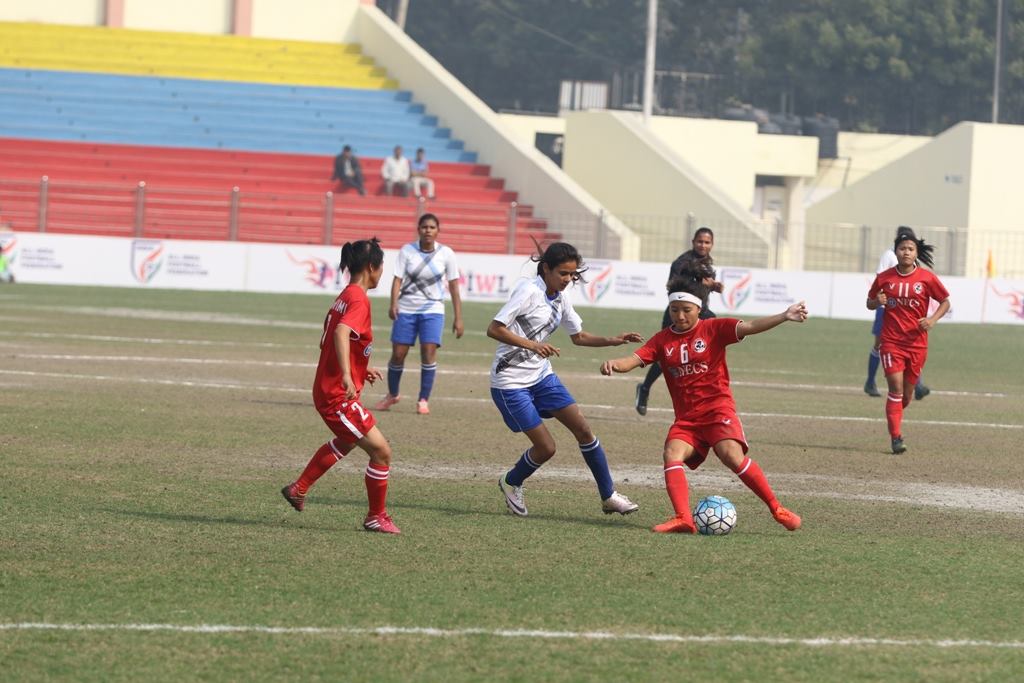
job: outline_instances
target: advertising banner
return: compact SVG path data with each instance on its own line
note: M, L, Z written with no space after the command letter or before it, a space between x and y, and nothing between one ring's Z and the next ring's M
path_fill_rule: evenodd
M341 248L304 245L137 239L31 233L0 233L0 246L17 281L27 283L290 293L335 294L348 282L338 270ZM718 315L750 318L778 313L797 301L804 300L812 317L871 321L874 314L864 306L874 274L860 273L787 272L721 266L716 273L725 290L711 295L710 306ZM587 262L586 280L567 290L573 306L591 306L643 311L662 311L666 304L667 263L654 263L595 260ZM986 280L943 276L942 280L950 293L952 308L944 322L1024 324L1024 281L1001 279ZM537 266L529 257L457 253L462 300L504 303L518 279L536 277ZM372 297L389 297L398 250L385 249L384 274Z

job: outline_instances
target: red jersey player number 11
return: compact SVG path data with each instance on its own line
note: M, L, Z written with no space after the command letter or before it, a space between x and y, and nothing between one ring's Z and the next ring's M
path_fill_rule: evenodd
M910 232L900 232L893 243L898 265L878 274L871 286L866 303L868 310L884 309L880 339L879 354L888 385L886 416L893 454L901 454L908 450L902 435L901 425L903 412L913 398L914 390L926 361L928 346L928 332L950 309L949 293L937 276L931 271L919 266L918 261L931 267L933 247ZM928 316L929 304L933 299L939 306Z

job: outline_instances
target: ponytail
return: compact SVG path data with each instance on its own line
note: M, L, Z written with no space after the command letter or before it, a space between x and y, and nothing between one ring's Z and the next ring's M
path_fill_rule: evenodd
M384 255L378 238L374 237L368 240L361 240L354 242L346 242L342 247L341 251L339 269L348 271L350 278L357 276L369 267L378 268L382 265Z

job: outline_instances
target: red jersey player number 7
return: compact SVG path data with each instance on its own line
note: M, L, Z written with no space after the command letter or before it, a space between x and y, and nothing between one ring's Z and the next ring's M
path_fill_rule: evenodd
M296 511L303 511L308 490L319 478L357 446L366 452L369 458L364 477L369 507L362 526L368 531L396 534L401 533L385 509L391 458L390 445L377 426L374 416L359 401L364 383L373 383L383 377L379 371L369 366L373 337L368 290L376 287L383 273L383 251L375 238L342 245L341 268L349 273L350 281L331 306L324 321L324 331L320 339L320 356L313 387L314 404L322 420L335 436L317 450L298 479L281 490L282 495Z

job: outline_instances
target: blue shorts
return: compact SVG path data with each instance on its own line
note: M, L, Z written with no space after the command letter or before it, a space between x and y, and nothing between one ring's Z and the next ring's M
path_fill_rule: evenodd
M507 426L514 432L522 432L530 430L542 424L542 419L551 417L553 412L577 403L555 374L550 374L535 385L526 388L506 389L491 388L492 399L499 410Z
M411 346L415 344L418 335L421 344L426 343L441 345L444 327L444 314L398 313L397 319L393 323L390 341L393 343Z
M881 306L876 309L874 322L872 328L872 334L877 337L881 334L885 308Z

